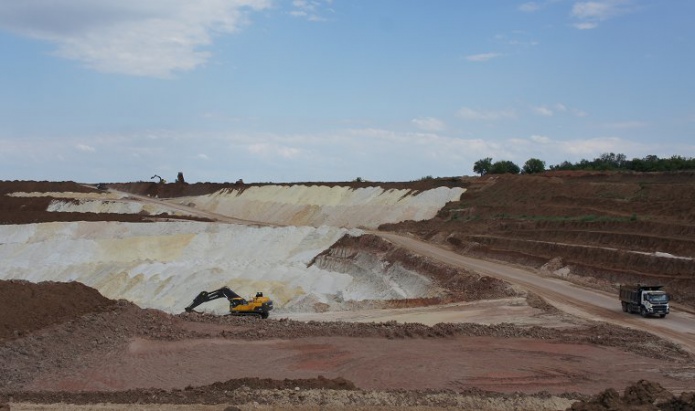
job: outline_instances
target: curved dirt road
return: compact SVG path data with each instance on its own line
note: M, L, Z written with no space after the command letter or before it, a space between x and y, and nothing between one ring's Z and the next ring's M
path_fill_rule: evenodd
M400 246L422 255L450 265L465 268L482 274L501 279L520 286L538 295L554 306L568 313L590 319L603 321L621 326L643 330L659 336L681 345L686 350L695 354L695 316L684 312L672 312L665 318L644 318L622 312L617 296L596 290L587 289L561 279L542 277L530 271L499 263L463 256L435 245L414 238L387 232L372 232Z
M148 203L156 205L163 208L167 208L173 211L181 212L195 217L204 218L217 222L232 224L248 225L255 226L277 226L276 224L264 223L262 222L240 219L221 214L199 209L193 207L175 203L171 198L167 200L158 198L153 198L148 196L135 194L109 188L105 191L121 195L123 197L115 201ZM90 185L86 187L96 188Z

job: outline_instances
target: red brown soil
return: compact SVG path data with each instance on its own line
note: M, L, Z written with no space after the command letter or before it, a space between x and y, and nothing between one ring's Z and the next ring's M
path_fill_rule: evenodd
M440 324L432 327L416 324L307 323L187 314L173 316L154 310L143 310L125 301L110 301L81 284L0 282L0 403L11 401L218 404L246 400L272 405L275 394L260 394L260 390L270 387L280 390L292 386L304 389L350 390L369 397L369 389L403 393L402 405L456 406L456 402L429 400L428 393L478 393L482 395L555 394L571 391L587 400L575 409L692 409L692 393L674 397L662 393L650 382L634 382L649 377L673 392L692 390L693 359L673 345L641 332L603 324L557 329L508 325ZM608 174L594 173L547 173L540 176L488 176L481 178L441 179L410 183L394 183L393 188L409 187L415 191L442 185L456 185L469 189L459 201L448 204L434 220L390 225L381 228L414 233L427 240L452 246L459 252L539 267L551 260L598 284L660 281L679 302L695 305L694 261L634 254L627 251L660 252L695 259L695 181L693 173ZM0 224L71 220L116 221L152 221L152 217L79 213L46 213L51 198L8 197L11 192L81 192L98 190L69 182L1 182L0 187ZM448 291L451 299L473 299L513 292L505 284L432 264L397 249L391 249L369 235L359 239L345 238L331 250L370 250L389 264L401 264L427 273ZM108 184L124 191L161 197L208 194L221 188L244 190L245 184L163 184L143 183ZM328 253L318 257L314 264L337 257ZM293 404L303 404L298 393ZM351 183L356 187L375 183Z
M463 181L467 190L458 202L451 202L441 210L437 218L426 221L383 225L379 229L413 233L428 241L446 244L463 254L506 261L538 268L552 260L571 269L573 275L585 277L610 289L617 283L656 283L664 285L676 302L695 307L695 172L663 173L617 173L550 172L540 175L492 175ZM658 256L657 252L682 258L666 258Z
M80 283L75 282L69 283L45 282L37 284L25 281L0 281L0 340L21 337L36 330L52 325L70 321L87 313L106 311L116 303L104 297L97 291Z
M682 411L695 409L695 393L691 392L687 393L683 393L679 396L675 396L662 387L660 384L644 380L641 380L627 387L621 396L615 389L608 389L587 400L577 402L571 406L571 411L629 411L633 410L648 411Z
M167 214L152 216L137 214L55 212L46 211L49 205L55 199L74 201L70 196L60 197L60 193L101 193L96 188L73 182L44 182L22 181L0 181L0 224L26 224L48 222L79 221L110 221L133 222L148 222L173 218ZM55 196L29 197L15 197L8 194L17 193L56 193ZM203 218L177 216L176 219L187 219L201 221L210 221Z
M125 301L107 302L94 291L78 284L0 282L0 290L8 286L20 293L51 297L2 302L6 320L36 307L40 300L45 306L44 318L24 317L30 324L21 335L0 340L0 401L73 402L133 402L220 403L230 398L225 392L242 385L252 389L296 387L369 391L408 390L412 398L424 398L428 390L464 393L475 391L537 394L541 386L546 393L592 393L608 387L620 388L641 377L653 378L679 392L688 388L691 380L665 374L659 371L668 363L672 372L694 366L690 357L669 343L652 344L654 336L601 324L565 330L507 325L441 324L431 327L418 324L376 323L324 323L211 316L192 313L173 316L154 310L143 310ZM63 302L84 299L95 298L94 310L65 308Z

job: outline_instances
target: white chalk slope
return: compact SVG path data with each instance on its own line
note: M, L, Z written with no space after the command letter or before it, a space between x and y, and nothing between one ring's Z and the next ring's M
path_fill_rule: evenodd
M411 220L418 221L433 218L440 209L449 201L458 200L465 189L441 187L417 193L404 189L393 189L385 190L380 187L370 187L355 189L342 186L312 186L300 185L284 186L271 185L267 186L253 186L245 189L221 190L210 195L178 198L171 200L182 205L192 206L235 218L281 225L298 225L370 228L373 229L382 224Z
M182 222L134 223L102 222L50 223L0 226L0 279L21 279L33 281L78 281L95 288L109 298L125 298L141 306L175 313L182 312L200 290L208 291L227 285L244 297L250 297L260 290L271 296L280 312L311 310L314 302L332 303L348 300L418 297L426 288L427 280L414 273L401 273L409 278L407 288L382 274L377 267L371 275L336 272L307 266L310 261L344 235L360 235L361 231L350 227L360 226L369 227L383 223L414 219L431 218L446 202L459 197L463 189L437 189L413 195L404 190L359 189L295 186L265 186L255 190L222 192L202 197L191 197L175 201L239 218L272 222L287 227L262 227L216 223ZM102 201L91 198L77 204L69 202L53 202L49 208L55 211L142 212L146 209L112 197ZM222 298L199 308L222 314L229 309Z

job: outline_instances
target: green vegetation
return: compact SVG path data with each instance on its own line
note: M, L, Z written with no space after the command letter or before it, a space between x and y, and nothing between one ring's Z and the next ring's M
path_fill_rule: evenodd
M605 153L599 157L591 161L584 159L576 163L571 163L566 161L558 165L550 166L550 170L593 170L597 171L620 170L626 170L643 172L672 171L695 170L695 158L688 158L676 155L669 158L660 158L655 155L649 155L641 159L635 157L631 160L627 160L625 154Z
M545 171L546 162L536 158L532 158L527 160L522 169L525 174L530 174L539 173Z
M666 158L660 158L655 155L649 155L643 158L634 158L628 161L625 154L605 153L592 160L583 159L576 163L565 161L557 165L551 165L548 169L552 171L557 170L609 171L634 171L643 172L674 171L695 170L695 158L676 155ZM536 158L528 159L522 169L510 161L498 161L493 163L492 158L488 157L474 162L473 171L481 175L490 174L502 174L506 173L517 174L521 172L528 174L539 173L546 170L544 161Z
M512 162L507 160L497 161L497 162L493 163L489 171L490 174L519 174L520 170L519 166Z
M488 158L481 159L475 162L474 164L473 171L481 175L487 174L490 170L492 166L492 158L488 157Z

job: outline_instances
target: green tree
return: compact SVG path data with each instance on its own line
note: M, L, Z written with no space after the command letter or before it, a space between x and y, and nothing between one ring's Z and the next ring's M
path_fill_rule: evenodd
M539 173L545 171L545 161L536 158L532 158L527 160L523 167L523 172L527 174Z
M488 157L488 158L481 159L475 162L474 164L473 171L481 175L487 174L490 170L492 166L492 158Z
M493 163L489 171L490 174L503 174L507 173L514 174L519 174L520 170L519 166L514 163L510 161L503 160Z

